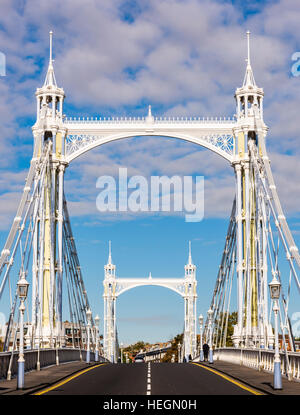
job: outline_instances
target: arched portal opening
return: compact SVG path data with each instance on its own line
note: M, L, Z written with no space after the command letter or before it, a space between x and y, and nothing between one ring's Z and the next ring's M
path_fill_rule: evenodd
M192 239L195 262L201 265L198 274L207 290L212 291L216 272L215 265L208 261L211 250L222 252L223 244L223 236L226 231L228 215L234 195L234 176L230 167L226 160L196 144L168 138L147 137L135 137L108 143L83 154L71 163L65 174L65 191L74 225L74 233L76 237L82 265L85 274L92 276L86 279L86 286L92 304L95 304L95 313L102 315L102 309L98 308L99 300L102 295L103 267L107 259L107 240L113 240L114 257L118 266L117 275L121 278L126 276L136 278L145 277L150 270L153 276L180 277L184 274L183 267L186 262L187 252L187 241ZM123 212L114 212L110 215L98 212L95 203L97 192L95 184L99 175L115 174L124 161L128 164L132 174L142 173L149 174L153 171L158 174L176 174L201 174L209 176L211 203L215 210L209 213L218 217L217 223L211 228L211 218L198 223L186 223L182 217L159 213L151 217L139 212L125 218ZM198 289L200 301L203 305L202 314L209 308L208 298ZM78 191L86 190L87 198L78 195ZM226 199L228 207L221 213L221 207ZM136 297L136 290L132 290L125 295ZM217 192L219 184L226 191ZM161 158L165 163L157 163ZM152 289L152 287L146 287L142 290ZM122 295L116 302L122 301ZM117 304L117 316L120 311ZM137 159L136 165L132 162ZM182 324L182 316L179 320Z

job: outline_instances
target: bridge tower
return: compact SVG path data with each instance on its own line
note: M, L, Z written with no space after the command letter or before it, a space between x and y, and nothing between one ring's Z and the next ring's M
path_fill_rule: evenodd
M108 261L104 268L104 274L105 274L103 283L104 287L104 292L103 296L104 300L104 331L103 338L104 356L113 363L116 362L117 356L116 346L117 342L116 321L116 301L117 297L116 290L117 286L116 273L116 265L112 264L111 247L111 241L109 241L109 252Z
M63 124L63 102L65 97L64 90L57 86L53 65L52 52L52 32L50 32L50 50L49 63L45 81L42 87L36 89L37 115L36 122L32 128L34 139L34 152L32 163L39 159L46 144L51 143L49 158L49 165L46 172L43 186L39 189L41 202L35 206L38 214L38 219L34 227L33 259L32 270L32 327L37 329L34 336L36 345L41 340L42 347L53 346L53 332L60 343L62 316L62 284L63 262L63 202L64 172L66 165L64 158L64 146L66 134L66 129Z
M260 198L256 189L255 176L249 150L250 143L259 146L258 133L262 134L264 140L268 129L263 120L263 103L264 91L256 85L250 59L250 32L247 31L247 47L248 53L246 71L242 87L237 88L235 92L237 123L234 128L235 142L235 160L233 164L235 170L236 184L236 213L237 235L237 278L238 320L234 330L233 340L236 347L240 345L253 346L260 344L271 347L273 340L272 330L268 323L268 312L267 259L267 239L266 230L262 223L262 217L266 211L264 198ZM261 251L258 260L256 238L260 238Z
M191 242L189 242L189 253L188 262L185 266L184 288L184 292L183 296L184 300L184 354L188 362L189 354L193 357L196 356L197 347L196 338L196 306L197 296L196 289L197 285L196 276L196 266L192 263L191 248Z

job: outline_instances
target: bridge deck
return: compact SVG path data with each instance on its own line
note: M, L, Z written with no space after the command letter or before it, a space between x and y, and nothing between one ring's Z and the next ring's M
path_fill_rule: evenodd
M218 361L211 365L206 363L196 364L191 363L187 364L151 364L150 375L150 395L252 395L256 392L261 394L300 395L300 383L293 382L283 379L283 391L274 391L272 387L273 381L273 375L268 373L256 371L252 369ZM39 372L33 371L25 375L25 389L21 391L16 391L16 379L0 382L0 395L14 395L33 394L39 390L45 395L146 395L149 375L148 364L141 363L133 364L105 364L95 368L83 362L75 362L46 368ZM92 369L81 374L81 370ZM218 372L214 374L211 370Z

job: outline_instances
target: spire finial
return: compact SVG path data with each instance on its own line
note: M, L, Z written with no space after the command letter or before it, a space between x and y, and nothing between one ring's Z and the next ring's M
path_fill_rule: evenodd
M191 264L192 264L191 249L191 241L189 241L189 256L188 263Z
M49 63L47 72L44 84L44 87L52 86L53 87L57 87L57 85L54 73L53 62L52 44L53 38L53 34L52 29L49 33Z
M111 241L109 241L109 252L108 263L111 264L112 264L111 249Z
M51 65L53 61L52 56L52 44L53 34L52 29L49 33L50 46L49 51L49 62Z
M151 109L151 105L149 105L148 108L148 116L151 117L152 116Z
M248 65L252 65L250 63L250 32L249 30L246 32L247 36L247 61Z
M249 86L253 87L257 86L256 85L252 69L250 59L250 32L249 30L246 32L247 36L247 60L246 58L247 63L245 76L243 84L243 87L247 87L248 88Z

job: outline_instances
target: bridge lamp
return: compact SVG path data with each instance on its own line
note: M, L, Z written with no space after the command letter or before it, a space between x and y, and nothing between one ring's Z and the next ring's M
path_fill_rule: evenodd
M90 363L90 331L91 319L92 313L89 307L86 312L87 322L87 350L86 359L86 363Z
M181 346L182 348L181 343L178 343L178 347L177 345L178 349L178 363L181 363Z
M213 310L210 308L207 313L208 317L209 327L209 363L213 363L213 359L212 342L212 324Z
M203 348L203 320L203 316L201 313L198 318L200 329L200 361L204 361Z
M123 346L124 346L122 342L120 343L121 349L121 363L123 363Z
M274 275L272 282L269 283L270 295L273 302L273 307L275 324L275 343L274 366L274 389L282 389L281 365L281 361L279 351L278 328L278 316L279 308L278 301L280 297L281 285Z
M99 360L99 349L98 351L99 345L99 325L100 319L98 315L97 314L95 318L96 332L96 344L95 361L98 362Z
M23 273L17 284L17 291L20 301L20 308L19 306L20 316L19 329L20 335L19 340L20 342L19 347L18 370L17 389L23 389L24 385L24 368L25 364L24 353L24 314L25 308L24 301L26 300L28 291L29 284L25 278L25 274Z

